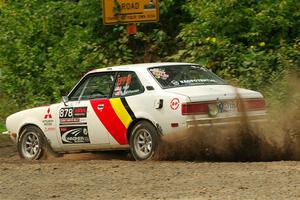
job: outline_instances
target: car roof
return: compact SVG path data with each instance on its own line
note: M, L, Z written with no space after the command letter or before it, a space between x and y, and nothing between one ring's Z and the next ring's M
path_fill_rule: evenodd
M174 62L165 62L161 63L146 63L134 64L122 65L109 67L97 69L95 69L87 73L93 73L107 71L117 71L132 70L134 71L140 69L145 69L153 67L171 66L182 65L193 65L192 63L188 63Z

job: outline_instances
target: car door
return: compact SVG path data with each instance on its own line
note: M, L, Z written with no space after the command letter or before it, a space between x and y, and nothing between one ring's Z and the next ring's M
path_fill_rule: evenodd
M99 118L109 132L110 145L128 145L127 135L127 131L129 126L134 119L135 121L135 116L128 103L126 97L133 96L142 93L144 89L139 80L135 72L129 71L122 71L118 72L112 93L111 98L107 99L93 100L91 103L96 113L98 114ZM141 103L140 101L136 103ZM100 111L97 110L100 109Z
M115 78L115 72L104 72L100 73L95 73L87 75L75 88L68 97L69 101L66 103L61 103L58 116L59 125L58 130L58 137L64 150L71 150L91 149L103 146L104 145L109 145L109 134L101 119L103 115L102 111L105 103L110 97Z

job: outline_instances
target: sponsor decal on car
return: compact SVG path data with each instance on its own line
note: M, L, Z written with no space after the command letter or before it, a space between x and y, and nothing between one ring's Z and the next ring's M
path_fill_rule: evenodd
M178 81L182 84L186 84L197 83L217 83L217 81L212 79L193 79L191 80L182 80Z
M133 75L129 74L126 76L120 77L117 79L117 83L115 88L114 91L114 95L117 96L124 96L129 94L132 93L137 92L135 91L127 90L129 89L131 84L132 84L132 76Z
M166 73L164 69L158 68L152 68L154 69L150 69L150 71L153 75L155 78L165 80L169 78L169 74Z
M77 107L73 109L73 117L76 118L76 117L81 118L86 118L87 116L87 107Z
M68 108L61 108L59 112L60 123L61 125L70 124L86 124L87 111L87 107L70 107Z
M177 110L180 104L180 102L178 98L175 98L171 100L170 105L171 109L173 110Z
M80 122L80 118L64 118L59 120L61 121L59 122L64 123L70 123L74 122L75 123Z
M57 129L54 127L45 127L44 131L47 132L55 131Z
M47 112L45 116L44 115L44 119L49 119L47 118L52 119L52 116L50 112L50 106L47 110Z
M52 120L44 120L42 121L45 127L46 126L53 126L54 120L50 119Z
M50 106L47 110L46 114L44 116L44 120L42 121L45 127L46 126L53 126L54 120L53 121L52 116L50 108Z
M77 144L86 143L90 143L90 139L89 137L88 130L87 126L75 126L71 127L60 127L60 132L63 145L64 144Z
M70 107L68 108L61 108L59 113L59 117L62 118L86 118L87 116L87 107L78 107L72 108L74 107Z

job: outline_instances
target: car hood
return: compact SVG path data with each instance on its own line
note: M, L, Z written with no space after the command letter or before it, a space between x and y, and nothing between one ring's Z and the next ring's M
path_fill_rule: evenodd
M262 94L258 92L250 90L239 88L234 87L229 85L203 85L199 86L195 86L183 87L176 88L166 89L167 92L174 93L182 95L189 97L192 102L201 101L210 101L220 99L218 100L234 99L239 97L242 98L263 98Z

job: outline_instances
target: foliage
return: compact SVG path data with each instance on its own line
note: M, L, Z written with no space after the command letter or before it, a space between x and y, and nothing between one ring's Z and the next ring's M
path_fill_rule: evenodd
M184 8L190 12L194 20L190 23L186 24L177 38L183 41L185 46L169 59L181 59L192 62L202 63L222 76L243 86L261 90L278 79L283 78L280 76L288 67L300 67L299 63L300 15L300 2L297 0L266 0L260 1L250 0L218 0L214 1L208 0L199 0L195 1L189 1Z
M0 123L0 133L4 131L5 131L5 127L4 124Z
M161 1L161 21L157 24L139 24L140 32L134 37L128 37L124 25L108 26L102 25L101 6L101 0L86 0L52 1L26 0L24 1L10 1L1 9L0 20L0 69L3 73L0 77L2 91L18 105L18 109L56 102L69 91L83 74L92 69L117 64L151 61L159 59L175 49L169 50L168 46L175 46L173 39L179 31L178 27L175 32L171 29L178 26L177 22L181 16L182 12L174 12L179 10L184 1L179 3L172 0ZM171 22L168 26L167 21Z
M29 107L56 102L69 91L83 74L91 69L118 64L145 62L172 61L182 61L193 62L205 65L233 84L260 90L273 102L278 102L288 96L288 74L291 70L300 71L300 4L299 0L205 0L160 0L160 23L138 24L138 33L134 36L127 36L125 25L106 26L102 25L102 9L100 0L15 0L1 1L0 10L0 121L4 119L9 113Z
M131 62L132 58L131 51L127 46L127 42L124 38L123 26L109 27L105 27L101 25L101 10L100 1L50 1L26 0L25 1L11 2L1 10L0 23L0 57L1 61L3 90L11 97L16 100L18 105L23 106L30 106L42 103L48 103L56 101L71 88L82 75L89 70L95 68L100 68L107 65Z
M180 45L175 38L179 34L181 29L184 24L191 21L191 17L188 11L184 11L183 7L187 1L185 0L180 1L170 0L160 0L160 19L158 23L143 24L139 24L138 32L135 36L130 38L129 44L131 47L134 59L133 62L137 63L142 62L157 62L166 61L168 56L172 55L176 52Z

